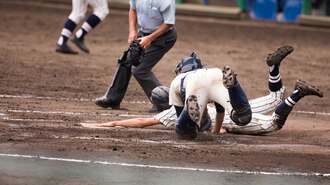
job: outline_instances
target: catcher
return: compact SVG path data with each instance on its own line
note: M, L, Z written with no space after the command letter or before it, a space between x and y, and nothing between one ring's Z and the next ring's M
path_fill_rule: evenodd
M293 51L293 48L289 46L285 46L280 48L272 54L269 55L266 61L269 68L269 81L268 85L270 93L269 95L249 101L249 106L251 104L252 118L247 125L239 126L233 121L228 111L225 112L222 106L216 103L215 106L207 106L207 114L203 113L202 123L198 130L200 131L209 130L211 121L215 123L211 131L216 134L226 132L240 134L260 135L274 132L281 129L293 107L298 100L307 95L315 95L321 97L324 95L316 88L303 81L298 80L295 87L295 90L292 95L282 102L285 87L283 87L279 71L279 66L284 58ZM138 118L98 124L88 124L82 123L83 126L92 128L119 127L141 128L154 125L161 124L167 127L174 125L177 120L176 109L172 105L172 107L158 114L152 118ZM199 60L194 53L192 56L184 59L179 63L176 70L177 72L186 73L202 68L202 66ZM152 93L152 100L164 108L168 107L168 88L161 86L154 89ZM272 116L266 115L265 114L275 111ZM220 129L222 124L222 129Z

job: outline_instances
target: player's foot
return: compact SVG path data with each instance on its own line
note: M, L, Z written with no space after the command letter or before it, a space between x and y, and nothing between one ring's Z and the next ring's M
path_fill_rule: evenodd
M107 108L111 107L113 109L120 109L120 105L115 104L117 105L115 105L109 102L108 98L105 96L101 96L103 97L96 98L95 103L97 105L103 108Z
M80 39L76 37L75 36L72 40L73 43L80 49L84 52L86 53L90 53L90 51L87 47L84 42L84 39Z
M279 48L274 52L270 54L269 53L266 59L266 62L268 66L276 65L280 65L283 59L291 53L293 52L294 48L292 46L286 45Z
M79 53L75 51L65 43L66 44L58 45L57 44L56 51L57 52L65 54L72 54L74 55Z
M304 96L312 95L320 97L323 97L323 93L316 87L306 82L301 80L297 80L296 84L295 85L295 90L298 90L301 95Z
M233 87L235 84L237 79L236 78L237 74L235 74L233 70L228 66L224 66L223 71L223 83L224 85L227 89Z
M200 119L200 113L199 109L200 109L197 101L197 97L195 95L191 95L187 98L186 105L187 109L189 117L190 117L190 119L196 123L198 123Z

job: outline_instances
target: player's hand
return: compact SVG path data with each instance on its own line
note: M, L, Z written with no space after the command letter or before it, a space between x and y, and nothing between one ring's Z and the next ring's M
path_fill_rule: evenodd
M137 32L135 31L131 31L129 32L128 41L129 46L133 41L137 39Z
M219 132L219 134L223 134L227 133L227 130L223 128L221 128Z
M143 48L147 48L151 44L153 40L152 39L150 36L146 36L138 39L140 42L140 46Z

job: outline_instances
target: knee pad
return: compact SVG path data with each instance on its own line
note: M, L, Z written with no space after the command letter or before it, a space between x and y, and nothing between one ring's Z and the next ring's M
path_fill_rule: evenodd
M234 110L234 108L231 112L230 118L238 125L240 126L244 126L248 124L248 122L249 124L252 118L252 112L250 106L245 106L247 107L244 107L238 110Z
M197 137L198 127L190 118L187 111L185 110L183 110L180 115L178 119L177 118L176 128L176 132L178 136L182 139L194 139Z
M170 108L171 106L169 104L169 88L165 86L158 86L152 90L150 99L152 103L156 106L158 111L162 111Z

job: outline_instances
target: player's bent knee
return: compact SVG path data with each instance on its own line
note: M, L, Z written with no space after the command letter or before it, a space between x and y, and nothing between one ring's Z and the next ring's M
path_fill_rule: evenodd
M239 110L232 110L231 114L231 118L236 124L240 126L244 126L251 122L252 118L252 112L250 107L248 106L249 107L245 107Z

